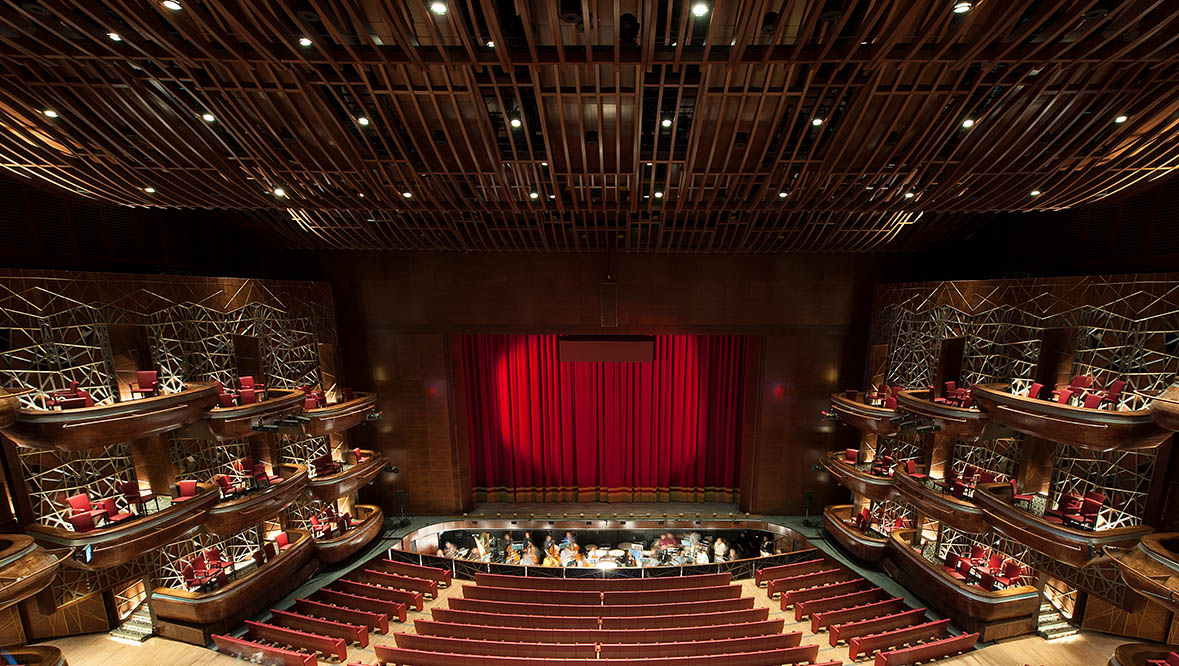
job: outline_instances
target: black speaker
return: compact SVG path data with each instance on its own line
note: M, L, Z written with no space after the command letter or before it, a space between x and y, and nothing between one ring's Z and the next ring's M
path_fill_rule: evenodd
M407 503L406 494L406 490L396 490L396 500L400 517L397 524L400 527L408 525L410 521L405 515Z

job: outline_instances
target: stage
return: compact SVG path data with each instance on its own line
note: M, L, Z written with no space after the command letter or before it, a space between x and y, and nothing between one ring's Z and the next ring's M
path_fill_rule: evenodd
M683 502L663 503L649 502L643 503L621 502L566 503L526 502L522 503L486 502L478 504L466 516L473 518L527 518L531 517L619 519L704 518L725 520L749 517L735 504L715 502L709 503Z

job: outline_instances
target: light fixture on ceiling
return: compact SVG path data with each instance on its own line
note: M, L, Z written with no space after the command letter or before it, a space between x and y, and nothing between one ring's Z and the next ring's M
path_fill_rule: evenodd
M179 1L173 0L165 0L160 4L164 7L172 11L180 11L182 7Z
M522 122L520 118L514 117L510 119L510 124L512 128L517 129L522 128Z
M708 14L709 9L708 5L702 2L698 2L692 6L692 11L693 15L697 17L702 17Z
M357 123L362 126L367 126L370 124L370 120L366 117L362 116L357 118Z
M811 122L812 125L817 127L822 125L824 121L822 118L816 117Z
M956 14L964 14L970 11L973 7L973 2L963 0L954 3L952 11Z
M157 190L153 187L148 187L143 188L143 192L150 194L154 194Z
M412 198L413 194L409 191L404 191L402 194L404 198Z
M486 47L490 48L494 48L495 46L495 42L491 40L488 40L485 44Z
M661 122L661 126L665 128L669 128L672 126L673 122L670 118L664 118Z
M663 196L663 192L661 191L655 191L654 193L654 197L657 198L662 198Z
M1119 124L1125 123L1128 119L1128 117L1124 115L1119 115L1114 119L1114 123Z
M556 195L554 194L550 194L549 197L551 199L555 199L556 197Z
M429 7L432 12L437 15L441 16L447 14L447 6L444 2L436 1L431 3Z
M653 162L646 162L646 166L649 167L653 167Z
M545 162L541 162L540 166L543 167L548 167L548 163L547 161Z
M106 34L111 41L119 42L122 41L121 35L115 32L110 32Z
M539 198L539 193L534 191L529 194L530 199L535 199Z
M973 127L976 121L970 118L963 120L961 126L966 129Z
M286 193L284 189L280 187L273 188L273 194L278 197L285 197Z
M361 198L365 198L365 193L361 192L359 192L358 195Z
M310 47L313 43L311 39L307 37L301 37L298 41L299 45L303 47Z
M44 115L50 118L58 118L59 114L54 110L50 109L43 110Z
M1036 197L1037 196L1041 195L1041 191L1037 190L1033 190L1030 192L1030 196Z
M903 195L906 199L915 197L915 193L911 192L907 192Z
M205 113L201 116L204 121L211 123L216 121L216 117L210 113Z
M781 191L777 194L779 198L784 198L788 196L788 192L786 191Z

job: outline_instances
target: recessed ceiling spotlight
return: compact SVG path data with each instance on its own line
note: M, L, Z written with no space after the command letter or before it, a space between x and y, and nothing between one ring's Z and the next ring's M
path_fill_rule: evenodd
M779 198L784 198L788 196L788 192L786 191L781 191L777 194Z
M966 119L962 121L962 127L968 129L974 126L975 122L973 119Z
M404 191L402 194L404 198L412 198L413 194L409 191Z
M963 14L969 12L973 7L973 3L969 1L959 1L954 4L952 9L953 13L958 14Z
M1125 123L1128 119L1128 117L1124 115L1119 115L1114 119L1114 123L1119 124Z
M285 197L286 193L284 189L280 187L273 189L273 194L278 197Z
M486 47L490 48L494 48L495 46L495 42L490 40L488 40L485 44Z
M548 162L541 162L541 167L548 167Z
M357 194L360 198L364 198L366 196L365 193L361 192Z
M554 194L550 194L549 197L551 199L555 199L556 197L556 195Z
M648 167L652 167L653 166L653 162L646 162L646 166Z
M517 129L522 127L522 122L519 118L513 117L510 121L511 127Z
M150 194L154 194L157 190L153 187L148 187L143 188L143 192Z
M437 15L441 16L447 14L447 6L444 2L436 1L431 3L429 7L432 12Z
M370 124L370 120L366 117L362 116L357 118L357 123L362 126L367 126Z
M532 199L536 199L539 198L539 194L536 192L530 192L529 196L531 200Z
M299 45L303 47L310 47L313 43L311 39L307 37L301 37L298 41Z
M708 5L702 2L699 2L693 5L692 10L693 15L697 17L703 17L708 13L709 9Z
M1041 195L1041 191L1037 190L1031 190L1030 195L1034 197L1037 196Z
M210 113L205 113L201 116L204 121L211 123L216 121L216 117Z
M817 127L818 126L822 125L824 121L822 118L816 117L811 122L812 125Z
M112 41L118 42L122 41L122 37L118 33L114 32L107 33L108 38Z
M662 127L667 128L671 127L673 123L673 121L669 118L664 118L661 122Z
M58 118L59 114L54 110L50 109L43 110L44 115L50 118Z
M160 4L164 7L172 11L180 11L182 7L179 1L173 0L165 0Z
M905 198L912 198L916 195L912 192L906 192L904 195Z
M662 198L663 196L663 192L661 191L655 191L654 193L654 197L657 198Z

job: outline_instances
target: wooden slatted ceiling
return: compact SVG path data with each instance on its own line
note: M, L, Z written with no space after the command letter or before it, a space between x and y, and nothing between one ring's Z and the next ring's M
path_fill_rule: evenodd
M445 0L446 14L431 13L427 0L184 0L175 12L155 0L5 2L0 17L0 160L5 168L93 198L124 205L236 209L225 214L263 222L291 246L343 248L767 252L913 249L972 227L980 213L1077 207L1161 177L1179 160L1179 3L1162 0L976 0L971 11L955 15L952 0L714 0L696 17L693 0Z

